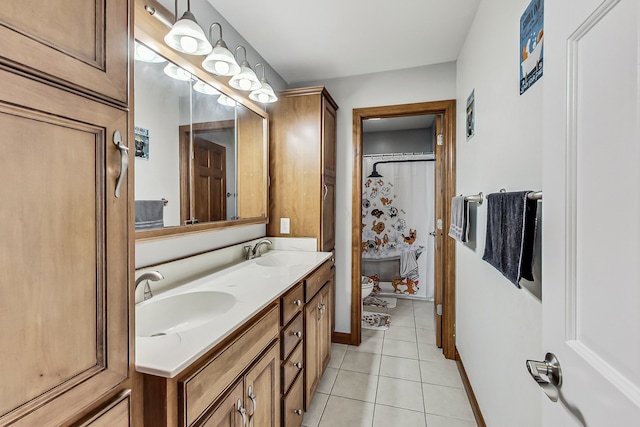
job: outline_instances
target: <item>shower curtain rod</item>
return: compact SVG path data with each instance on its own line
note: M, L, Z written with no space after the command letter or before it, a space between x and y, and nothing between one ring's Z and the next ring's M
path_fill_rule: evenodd
M384 177L378 173L377 170L377 165L383 163L394 163L415 162L426 162L435 161L435 159L407 159L403 160L391 160L379 161L374 163L372 173L367 177L369 178Z

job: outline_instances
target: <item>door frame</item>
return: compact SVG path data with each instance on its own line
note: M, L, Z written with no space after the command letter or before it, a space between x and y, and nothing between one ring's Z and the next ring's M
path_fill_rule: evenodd
M361 250L362 230L361 226L362 204L362 192L363 120L375 118L388 118L421 115L440 115L442 119L443 140L437 165L442 168L442 179L435 195L442 208L442 230L436 229L437 247L442 249L435 251L436 276L441 275L442 291L441 341L444 356L448 359L455 359L455 240L446 238L444 231L449 229L451 204L446 202L455 197L455 144L456 100L439 101L353 109L353 150L354 156L352 186L352 308L350 345L357 345L361 344L361 318L362 314L361 297L361 283L362 263Z

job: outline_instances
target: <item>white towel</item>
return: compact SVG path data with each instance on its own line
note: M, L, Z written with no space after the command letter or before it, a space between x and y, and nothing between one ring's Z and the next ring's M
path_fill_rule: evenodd
M452 198L451 215L451 223L448 235L460 242L468 242L469 226L468 222L469 214L469 206L467 201L464 196L460 196Z
M417 258L416 252L412 250L404 251L400 256L400 276L404 278L408 277L412 280L417 281L419 277L418 272L418 264L416 260Z

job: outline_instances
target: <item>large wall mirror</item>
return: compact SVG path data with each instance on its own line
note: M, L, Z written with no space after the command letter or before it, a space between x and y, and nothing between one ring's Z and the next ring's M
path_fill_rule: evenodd
M153 238L242 224L267 222L267 192L268 118L265 110L243 98L197 66L191 58L184 58L162 44L162 37L165 29L148 14L137 14L134 71L135 171L135 218L136 238Z

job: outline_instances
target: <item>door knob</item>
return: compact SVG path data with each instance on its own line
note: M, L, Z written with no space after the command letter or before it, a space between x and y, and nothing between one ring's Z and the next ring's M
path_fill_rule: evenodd
M533 378L540 386L552 402L557 402L559 395L559 389L562 385L562 373L560 365L556 357L553 353L547 353L544 361L527 360L526 363L527 368L530 374Z

